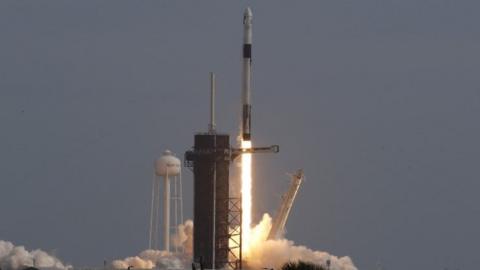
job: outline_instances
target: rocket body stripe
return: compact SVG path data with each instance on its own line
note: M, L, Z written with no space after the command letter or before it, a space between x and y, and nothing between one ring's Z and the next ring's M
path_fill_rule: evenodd
M244 44L243 47L243 56L244 60L246 58L251 59L251 55L252 45L250 44Z
M251 105L247 104L244 104L242 110L242 119L244 119L243 123L242 124L242 131L243 129L242 136L243 140L250 141L251 139L251 134L248 132L245 131L251 131Z

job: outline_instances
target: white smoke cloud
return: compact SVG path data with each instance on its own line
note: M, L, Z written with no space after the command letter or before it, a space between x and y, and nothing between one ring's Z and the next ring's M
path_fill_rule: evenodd
M137 256L132 257L128 257L122 260L116 260L112 262L113 268L118 269L127 269L130 265L134 268L141 269L150 269L154 268L163 269L184 269L184 264L183 260L173 255L169 252L160 250L145 250Z
M297 245L292 241L285 239L267 240L268 235L271 228L272 219L268 214L264 214L262 220L252 229L251 246L249 250L243 254L245 263L249 268L254 269L270 268L279 269L287 262L300 260L325 266L328 259L330 262L330 270L357 270L349 256L339 257L320 251L316 251L300 245ZM193 252L193 222L188 219L185 223L180 225L178 229L178 233L172 237L172 243L175 247L179 247L184 251L184 255L175 255L169 252L160 250L146 250L135 256L126 258L122 260L116 260L111 263L111 267L118 269L127 269L130 265L137 269L187 269L190 264ZM31 251L26 250L24 246L16 246L10 242L0 240L0 268L4 270L13 270L22 269L28 266L33 266L34 262L36 267L45 269L62 270L67 270L72 269L72 265L67 265L63 263L57 258L39 249Z
M172 241L174 246L182 249L187 257L191 258L193 255L193 222L192 220L188 220L183 223L185 224L180 224L178 228L178 233L176 234L172 237Z
M66 265L57 258L53 256L42 250L38 249L31 251L26 250L24 246L16 246L12 243L7 241L0 240L0 268L6 270L11 270L22 269L28 266L34 266L40 268L46 268L50 269L59 270L71 269L73 267L70 265Z
M358 270L348 256L338 257L325 252L313 250L301 245L297 245L292 241L285 239L267 240L272 224L272 219L268 214L264 214L262 220L252 229L251 246L249 250L245 252L243 256L245 265L251 269L256 269L269 268L280 269L285 263L300 260L326 266L328 259L330 262L330 270ZM155 250L146 250L135 256L111 262L114 269L125 269L129 266L139 269L150 269L154 268L165 269L185 269L189 268L193 252L193 222L188 219L185 223L180 225L178 229L178 233L172 237L172 241L173 245L184 250L184 256L175 256L171 253L165 251Z
M187 220L184 224L180 224L178 228L178 233L172 236L172 241L173 245L183 251L183 254L176 254L162 250L148 250L142 251L138 256L128 257L122 260L116 260L111 263L111 266L116 269L126 269L130 266L137 269L151 269L155 268L160 269L186 269L190 263L193 252L193 220Z
M343 257L339 257L331 255L326 252L312 250L304 246L297 245L292 241L285 239L267 240L268 235L271 227L271 217L267 214L265 214L259 224L252 229L252 240L250 249L245 255L245 260L249 268L255 269L270 268L279 269L286 263L290 261L296 261L300 260L313 263L324 266L326 265L327 260L330 260L330 270L357 270L352 261L348 256Z

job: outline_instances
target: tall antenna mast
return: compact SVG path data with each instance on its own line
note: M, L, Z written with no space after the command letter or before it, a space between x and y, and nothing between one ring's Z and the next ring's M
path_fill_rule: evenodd
M216 90L215 79L215 74L212 72L210 72L210 89L211 87L210 96L210 114L209 133L214 135L216 127L215 120L215 94Z

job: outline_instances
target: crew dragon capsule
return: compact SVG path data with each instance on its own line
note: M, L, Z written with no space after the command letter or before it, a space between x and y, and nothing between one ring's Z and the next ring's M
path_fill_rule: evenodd
M243 48L243 58L242 81L242 139L245 141L251 141L251 76L252 54L252 13L251 8L247 7L244 12L243 23L244 27Z

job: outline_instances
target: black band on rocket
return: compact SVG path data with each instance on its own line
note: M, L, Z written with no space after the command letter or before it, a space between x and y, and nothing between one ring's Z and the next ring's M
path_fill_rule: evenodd
M251 54L252 46L251 44L243 44L243 58L251 58Z
M244 104L243 107L242 128L243 134L242 136L244 140L250 140L251 126L251 105L247 104Z

